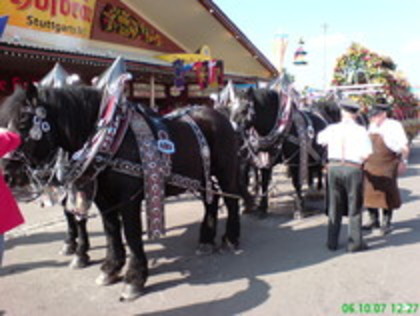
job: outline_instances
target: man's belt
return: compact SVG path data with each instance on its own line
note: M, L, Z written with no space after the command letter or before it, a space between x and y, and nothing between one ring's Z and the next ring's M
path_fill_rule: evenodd
M362 164L360 163L355 162L348 160L333 159L329 159L329 165L332 166L346 166L358 168L362 168Z

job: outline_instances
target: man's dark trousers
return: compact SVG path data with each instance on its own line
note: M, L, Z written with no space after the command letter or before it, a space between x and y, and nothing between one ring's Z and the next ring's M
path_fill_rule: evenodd
M329 196L328 213L329 218L328 225L328 237L327 246L332 250L337 250L342 217L347 211L349 219L348 242L347 247L350 249L355 249L362 247L361 216L362 206L363 200L362 196L363 192L363 172L361 168L350 166L338 165L328 166L328 192Z

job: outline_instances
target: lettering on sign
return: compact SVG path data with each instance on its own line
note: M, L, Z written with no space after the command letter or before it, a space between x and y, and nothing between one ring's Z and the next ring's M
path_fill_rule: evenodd
M83 0L84 4L74 0L10 0L12 4L16 5L16 10L29 10L34 8L40 11L44 12L49 13L50 17L54 17L60 15L66 17L70 16L75 19L87 22L91 22L93 17L93 8L89 5L88 0Z
M94 17L96 0L0 0L0 15L9 15L9 24L14 26L46 32L51 32L79 37L87 38L90 36L91 26Z

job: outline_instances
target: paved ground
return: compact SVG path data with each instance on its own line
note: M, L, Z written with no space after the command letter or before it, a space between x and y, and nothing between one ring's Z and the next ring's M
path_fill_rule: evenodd
M395 229L391 235L385 238L372 235L365 236L372 249L364 253L346 254L344 242L346 226L343 230L341 248L336 252L330 252L325 248L326 218L322 213L297 221L292 219L289 199L283 196L276 199L272 205L272 215L263 220L242 216L242 251L238 254L216 254L208 256L198 256L194 254L202 211L201 205L196 201L170 202L167 207L168 236L156 242L147 241L147 251L150 262L150 275L147 293L133 303L120 303L118 299L122 283L106 287L98 287L94 281L99 272L99 265L104 255L104 238L99 217L94 215L89 224L92 242L91 256L95 263L86 269L74 271L67 268L70 258L58 255L64 236L65 225L59 208L40 209L34 205L23 205L27 223L8 235L4 266L0 271L0 316L15 316L38 315L46 316L95 315L307 315L343 315L345 311L352 315L361 315L356 309L363 307L366 313L388 315L397 314L403 303L420 304L420 265L418 261L420 254L420 138L414 142L409 171L400 181L404 204L395 217Z

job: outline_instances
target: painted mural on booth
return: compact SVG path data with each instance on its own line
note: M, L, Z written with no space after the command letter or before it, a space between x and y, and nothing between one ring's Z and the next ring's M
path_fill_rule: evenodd
M117 0L98 0L96 8L92 32L92 39L100 40L110 42L164 52L184 52L181 48L162 33L154 26L146 21L122 2Z
M39 31L72 36L82 38L90 38L91 27L94 16L96 0L0 0L0 16L4 15L9 16L8 24L19 27L31 29Z

